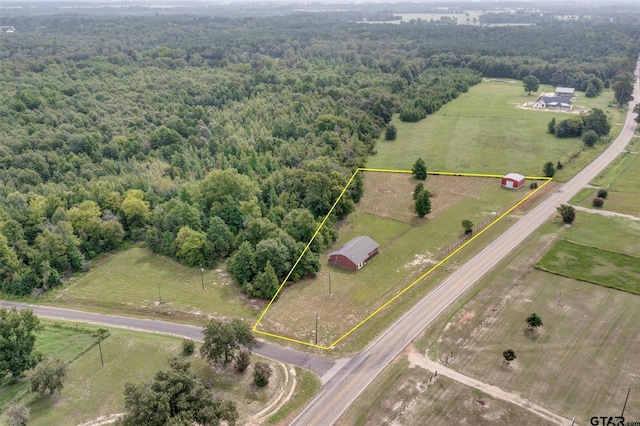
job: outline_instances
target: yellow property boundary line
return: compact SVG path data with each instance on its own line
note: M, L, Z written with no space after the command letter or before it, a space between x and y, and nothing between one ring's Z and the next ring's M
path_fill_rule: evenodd
M386 307L438 268L456 254L523 203L554 179L548 177L530 176L524 176L529 180L544 180L545 182L518 202L456 249L406 287L399 292L335 341L327 346L323 346L280 335L261 330L257 328L271 306L278 297L289 278L332 213L334 209L345 193L357 174L362 172L403 173L412 174L412 170L403 170L368 168L358 168L353 174L307 244L293 266L288 273L254 325L251 331L264 335L328 351L351 334ZM438 175L491 178L502 178L504 175L449 172L428 172L429 175Z

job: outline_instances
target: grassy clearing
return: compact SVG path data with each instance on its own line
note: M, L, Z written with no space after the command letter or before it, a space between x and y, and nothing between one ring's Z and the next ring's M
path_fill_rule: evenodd
M427 385L433 373L419 367L410 367L405 356L397 360L378 377L363 393L337 423L339 425L402 424L424 424L427 418L429 424L514 425L550 425L535 414L515 405L495 398L442 376L434 383Z
M603 216L603 215L578 212L576 220L573 226L563 229L562 238L584 245L596 247L605 250L635 256L640 252L640 223L620 218Z
M221 270L205 270L203 278L199 269L186 267L165 257L154 254L144 249L135 247L106 258L87 273L74 279L67 285L43 297L40 302L58 306L94 311L127 315L156 316L166 319L198 322L210 316L223 317L227 316L247 318L256 316L256 310L252 309L230 278ZM158 303L159 295L163 303ZM201 287L204 279L204 291Z
M536 267L544 271L558 275L625 291L640 295L640 258L576 244L564 240L557 242L548 250L537 264Z
M96 329L88 328L76 325L65 325L57 322L41 321L43 327L43 331L37 335L36 346L35 350L47 357L56 357L66 362L72 362L94 346L97 342L95 333ZM0 413L6 409L10 401L29 396L29 392L28 381L22 380L16 383L6 377L0 383Z
M11 400L17 399L28 407L31 413L31 423L39 425L77 425L100 417L122 412L124 408L123 390L126 382L142 382L150 379L158 370L168 368L166 360L172 355L179 354L181 347L181 339L175 337L116 329L111 329L109 337L102 342L104 368L100 363L99 349L96 344L94 327L71 325L67 323L47 323L44 332L38 336L37 348L49 356L57 356L71 363L68 379L62 392L51 397L42 397L28 392L26 380L11 386L4 385L0 390L0 411ZM252 376L249 371L239 376L232 367L212 369L205 361L197 357L192 357L192 367L196 374L212 386L218 396L236 401L241 421L248 421L266 406L281 397L282 388L288 385L283 365L271 362L274 373L267 388L258 390L252 384ZM285 405L282 410L295 411L305 404L315 393L319 387L318 380L311 372L300 372L302 392L294 400L294 406ZM4 424L5 419L0 414L0 424Z
M609 194L602 209L620 213L638 216L640 209L640 156L636 153L623 153L592 181L590 185L602 188L606 188ZM582 191L579 198L577 195L572 201L575 204L587 207L591 207L591 201L597 194L597 189L588 188Z
M640 391L635 376L640 373L640 368L633 354L640 343L640 334L637 325L640 320L640 298L598 286L533 270L504 298L502 306L477 304L469 305L454 318L439 338L441 351L437 353L443 359L449 352L442 352L445 347L455 354L449 366L475 378L521 394L530 400L568 418L576 415L577 424L586 424L591 416L607 412L619 412L627 387L631 386L633 394ZM534 340L525 331L525 318L532 312L538 313L546 324ZM512 372L501 369L502 351L513 348L518 356ZM627 414L635 419L640 413L640 401L636 399L627 406Z
M415 345L421 353L425 351L442 362L453 353L449 367L480 380L520 394L529 400L568 418L576 417L577 424L587 424L590 417L608 412L619 412L629 386L632 394L640 392L636 378L640 371L634 355L640 341L640 332L637 325L640 320L640 297L626 293L532 269L533 265L553 242L556 235L579 237L585 243L593 243L592 236L611 219L580 213L579 223L583 226L566 228L559 223L549 222L526 240L521 246L434 324ZM640 244L634 222L615 220L607 238L612 242L606 248L635 245L636 253ZM524 319L533 312L539 313L545 323L543 329L534 340L525 333L526 324ZM512 372L501 369L502 351L513 348L518 356ZM640 399L630 400L626 413L632 418L640 418ZM594 231L585 232L587 217L593 221Z
M365 195L356 212L340 225L340 240L327 253L354 236L363 234L372 236L380 245L380 253L362 270L355 272L325 264L316 279L300 283L285 289L278 301L270 307L259 326L261 330L306 342L315 343L315 312L319 315L318 344L328 346L343 335L437 263L439 252L457 239L462 233L461 221L467 218L477 223L497 212L502 212L526 195L525 191L508 191L500 188L498 179L429 176L424 186L433 193L433 213L421 220L407 210L413 205L412 192L416 181L409 175L378 173L367 173L365 180ZM433 280L428 284L420 282L418 293L422 293L437 281ZM394 315L403 310L394 303ZM357 346L367 342L357 337ZM329 297L329 281L332 293ZM365 332L366 339L372 337Z
M512 171L528 175L541 175L543 164L549 161L565 163L566 167L557 174L557 179L565 180L572 176L604 149L605 144L598 144L595 149L584 151L581 138L559 139L545 132L548 122L554 117L560 121L569 113L531 110L520 107L525 103L535 100L536 95L526 96L520 82L512 80L485 80L479 85L474 87L457 99L444 106L441 110L418 123L403 123L394 116L394 123L399 131L397 141L380 141L376 146L378 154L368 160L368 167L409 169L417 157L422 157L430 170L502 174ZM622 113L607 106L611 93L607 91L595 100L580 96L575 101L577 111L597 107L603 109L611 118L613 125L611 136L615 137L622 128ZM541 92L553 90L550 86L541 86Z

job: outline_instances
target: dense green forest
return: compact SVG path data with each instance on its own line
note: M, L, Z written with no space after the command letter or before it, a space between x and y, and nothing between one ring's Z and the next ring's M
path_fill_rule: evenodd
M261 18L231 18L191 16L107 17L66 15L11 17L2 24L15 26L15 32L0 35L0 287L3 292L19 295L35 294L62 283L67 275L90 268L92 258L133 242L144 242L151 250L174 257L185 265L211 267L222 261L248 296L270 299L357 167L363 166L395 112L408 121L421 120L487 77L521 78L532 73L542 82L585 90L589 84L603 86L620 73L632 71L639 47L640 29L635 25L551 22L533 26L488 28L411 25L357 25L351 13L317 13ZM320 267L319 254L338 237L334 223L352 213L363 192L362 180L356 179L288 281L314 276Z

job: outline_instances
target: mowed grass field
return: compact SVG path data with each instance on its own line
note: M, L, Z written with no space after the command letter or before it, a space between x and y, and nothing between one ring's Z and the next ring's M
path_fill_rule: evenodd
M541 176L543 165L549 161L566 163L566 167L556 177L564 181L577 172L593 157L604 148L604 144L597 144L595 148L583 152L583 144L580 138L559 139L547 132L547 124L555 117L557 122L568 117L570 113L535 110L521 107L525 103L537 100L537 94L527 96L524 92L521 82L513 80L493 80L485 79L481 84L473 87L457 99L442 107L440 111L417 123L405 123L394 117L393 124L399 129L396 141L379 141L376 146L377 154L368 160L367 167L409 169L418 157L423 158L429 171L445 171L500 174L515 172L532 176ZM610 136L615 137L621 129L623 115L616 109L608 107L611 92L605 91L599 98L588 99L580 92L574 102L574 112L587 111L594 106L603 109L613 124ZM539 92L554 91L551 86L541 86Z
M150 380L157 371L168 369L167 358L181 353L181 339L176 337L117 329L110 329L110 335L101 343L105 367L101 366L99 350L96 338L97 327L60 322L44 322L44 331L37 336L36 347L47 356L59 358L70 363L68 377L61 392L52 396L42 396L29 392L27 379L12 385L6 383L0 386L0 424L6 424L7 420L2 414L11 400L18 400L30 410L31 418L29 424L39 425L68 426L83 424L103 416L107 417L124 411L124 385L128 382L139 383ZM320 386L319 381L313 373L299 369L285 374L283 365L271 362L273 373L268 387L259 390L252 385L251 367L244 375L240 375L232 368L213 368L198 356L190 358L193 371L210 385L218 397L235 400L240 417L239 423L266 420L265 416L278 415L283 418L298 410L316 393ZM282 399L294 385L296 396L288 402ZM256 415L267 407L272 407L261 415ZM285 405L278 411L277 401Z
M504 261L437 321L415 344L418 351L466 375L522 397L568 419L576 417L576 424L588 424L592 416L619 415L629 387L632 395L640 395L640 367L636 355L640 342L640 296L573 279L550 274L532 267L558 236L612 251L637 253L640 249L640 227L636 222L578 212L576 225L568 228L558 221L550 221L533 234ZM512 416L522 416L523 421L513 420L518 424L544 425L544 420L512 411L504 401L491 401L488 406L502 409L494 418L478 416L478 412L491 416L492 411L474 403L478 391L451 381L443 382L446 388L431 384L420 397L414 389L419 382L425 383L431 376L415 368L402 367L397 363L383 374L350 411L345 424L365 424L364 419L382 419L389 424L396 420L410 424L408 415L421 414L423 418L439 418L446 415L447 423L460 423L477 418L472 424L511 424ZM527 332L525 318L534 312L542 318L544 325L534 338ZM630 397L624 414L627 419L640 419L640 398ZM516 352L517 358L508 369L502 366L502 352L510 348ZM440 404L438 394L448 395Z
M412 191L417 182L411 174L366 172L364 197L355 213L339 225L339 240L322 255L323 267L316 279L298 283L284 289L277 302L271 305L258 326L260 330L315 345L315 318L318 313L318 345L329 346L439 262L438 253L463 234L462 219L468 219L477 224L488 218L496 217L528 194L530 190L512 191L501 188L499 179L440 176L429 176L424 183L426 188L432 192L432 213L424 218L418 218L413 211ZM362 269L356 272L327 264L328 254L352 238L361 235L368 235L380 244L380 253ZM419 291L428 291L421 287Z
M537 264L537 268L553 274L621 290L640 295L640 258L636 257L573 243L565 240L557 242L548 250Z
M73 279L64 287L47 294L41 299L42 303L65 307L108 313L139 316L156 316L171 320L197 322L201 322L210 317L233 317L252 318L257 315L258 310L250 305L227 274L221 270L205 270L203 276L198 268L189 268L170 259L150 252L142 248L134 247L107 257L85 274ZM160 297L163 303L158 303Z
M604 205L601 209L640 217L640 154L634 151L630 153L623 153L598 176L590 184L595 188L586 188L573 199L572 202L583 207L591 207L593 198L597 197L598 188L604 188L608 190L608 195L605 201Z

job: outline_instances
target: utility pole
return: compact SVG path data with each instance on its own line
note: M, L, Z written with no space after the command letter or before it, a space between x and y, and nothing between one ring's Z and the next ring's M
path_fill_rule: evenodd
M329 273L329 296L333 295L332 294L331 281L331 271L327 272Z
M204 269L203 265L200 265L201 277L202 286L202 290L204 290L204 279L203 277Z
M317 346L318 342L318 325L319 315L317 311L315 314L315 343Z
M158 296L159 304L163 303L162 302L161 295L160 285L160 281L158 281L158 294L159 298Z
M103 355L101 347L101 342L104 338L104 336L108 333L108 329L99 328L97 333L98 335L99 350L101 362L101 366L104 367Z

